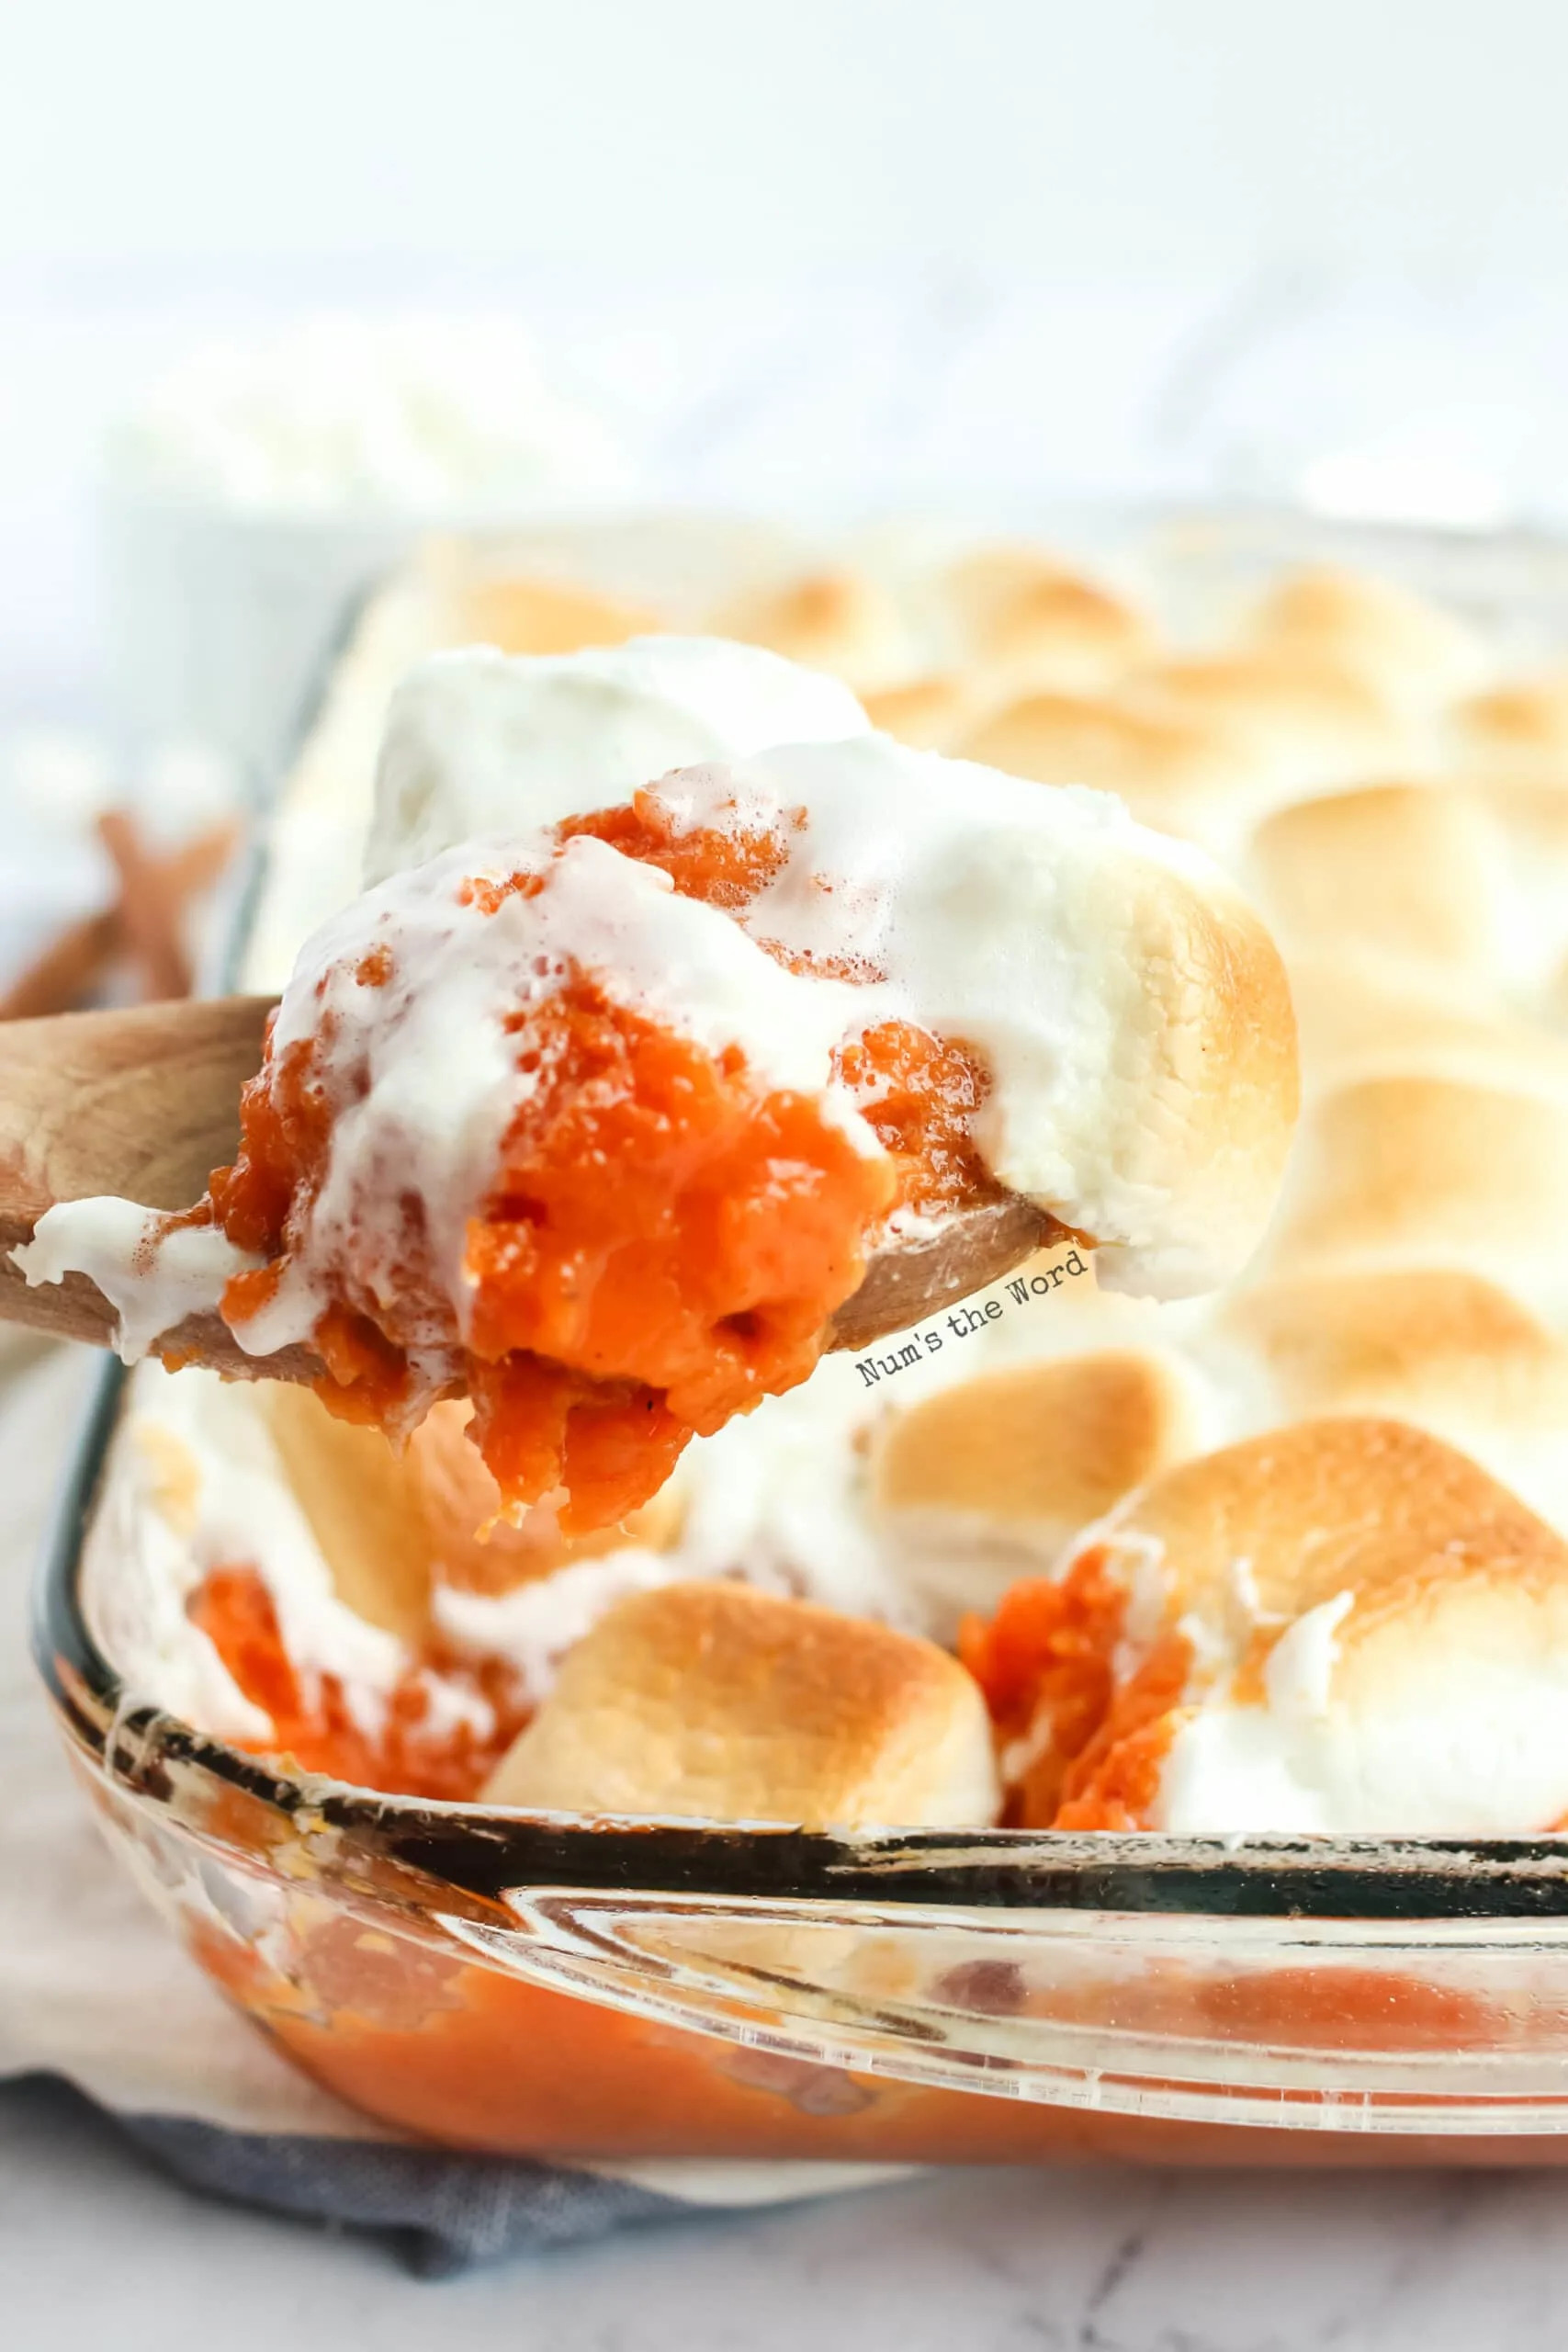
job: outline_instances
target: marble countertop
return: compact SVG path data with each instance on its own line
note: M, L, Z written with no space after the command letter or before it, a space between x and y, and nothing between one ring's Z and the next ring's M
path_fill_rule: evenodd
M105 2119L66 2092L37 2084L0 2088L0 2273L9 2342L73 2352L111 2342L118 2352L175 2352L215 2335L227 2352L321 2352L347 2344L406 2352L437 2339L472 2352L539 2345L558 2352L788 2352L807 2344L867 2352L997 2352L1071 2346L1114 2352L1556 2352L1563 2342L1568 2193L1548 2174L1201 2175L1100 2171L951 2171L802 2208L677 2224L431 2283L408 2278L384 2245L205 2201L166 2180L123 2143Z

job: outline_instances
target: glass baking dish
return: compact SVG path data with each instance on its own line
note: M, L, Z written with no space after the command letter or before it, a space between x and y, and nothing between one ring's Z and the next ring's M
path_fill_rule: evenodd
M36 1651L76 1771L115 1849L208 1974L309 2074L372 2116L459 2148L537 2156L728 2155L882 2160L1045 2161L1104 2154L1168 2162L1546 2164L1568 2160L1568 1840L1487 1841L914 1832L841 1837L771 1828L533 1815L399 1798L290 1776L135 1699L95 1643L80 1599L83 1541L125 1380L111 1363L98 1385L39 1589ZM1130 520L1196 605L1279 562L1328 557L1386 567L1502 628L1524 652L1568 636L1568 550L1548 540L1334 529L1264 513ZM1127 544L1130 517L1099 515L1089 528L1026 519L1083 551Z
M1169 2161L1534 2163L1568 2161L1568 1843L1548 1838L1488 1843L924 1832L842 1838L795 1831L527 1815L389 1797L293 1777L129 1697L90 1634L78 1597L82 1540L124 1379L112 1364L100 1383L39 1589L36 1650L75 1770L117 1852L206 1972L311 2075L370 2114L457 2147L529 2155L767 2155L888 2160L1043 2160L1102 2154Z

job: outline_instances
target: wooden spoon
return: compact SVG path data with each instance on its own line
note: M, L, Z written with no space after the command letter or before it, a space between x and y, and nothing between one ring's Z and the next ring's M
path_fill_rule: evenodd
M270 999L239 998L208 1001L175 1001L0 1023L0 1319L99 1345L113 1344L117 1312L87 1277L73 1272L60 1283L29 1287L8 1252L30 1238L43 1212L57 1203L107 1193L165 1211L187 1208L202 1196L211 1170L232 1161L239 1138L238 1101L243 1083L259 1069ZM831 1347L856 1351L938 1312L1011 1270L1057 1228L1047 1215L1016 1195L1005 1195L952 1214L933 1234L888 1246L872 1256L862 1284L833 1318ZM215 1312L189 1317L162 1340L191 1360L244 1376L310 1381L323 1369L312 1351L298 1345L264 1357L247 1355Z

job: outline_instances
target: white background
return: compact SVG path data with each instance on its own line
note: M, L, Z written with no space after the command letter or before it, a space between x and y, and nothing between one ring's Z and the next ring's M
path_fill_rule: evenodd
M176 257L479 253L739 272L957 261L1075 272L1235 266L1271 254L1451 266L1478 259L1560 272L1568 248L1568 190L1562 140L1568 17L1550 0L794 0L784 8L736 0L275 0L259 9L194 0L12 0L0 96L0 250L19 262L162 263Z
M1291 491L1325 448L1377 471L1383 502L1479 520L1568 507L1568 170L1563 164L1568 9L1546 0L0 0L0 716L76 714L96 685L89 474L103 423L190 342L320 305L508 304L646 448L673 490L775 503L816 492L892 502L980 484Z

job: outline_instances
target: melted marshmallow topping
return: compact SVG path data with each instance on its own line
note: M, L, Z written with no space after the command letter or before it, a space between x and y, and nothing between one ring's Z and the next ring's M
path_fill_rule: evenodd
M1280 1636L1266 1660L1261 1692L1244 1704L1224 1679L1174 1730L1148 1825L1176 1834L1269 1832L1332 1835L1389 1834L1505 1837L1556 1827L1568 1815L1568 1756L1562 1734L1566 1660L1548 1644L1532 1662L1490 1657L1483 1650L1437 1657L1374 1698L1348 1698L1339 1686L1340 1627L1356 1601L1349 1590L1300 1614Z
M747 755L780 743L838 742L869 731L870 721L847 686L758 647L713 639L659 636L561 656L511 658L486 647L436 654L415 665L389 707L377 775L375 813L365 861L365 881L372 886L462 842L551 823L612 800L679 765Z

